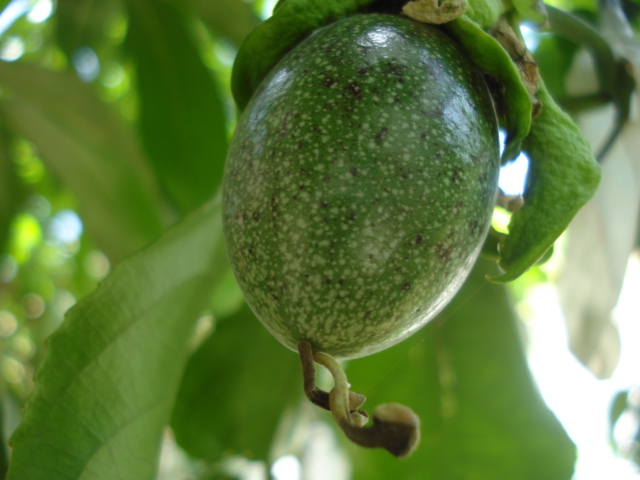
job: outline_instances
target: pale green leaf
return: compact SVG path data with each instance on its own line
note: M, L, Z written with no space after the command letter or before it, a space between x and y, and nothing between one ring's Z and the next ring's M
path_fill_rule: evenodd
M25 138L35 145L39 154L48 167L78 198L83 221L100 247L114 263L138 250L159 235L166 223L162 213L160 197L153 176L135 140L116 115L98 97L92 89L72 74L57 73L26 64L0 62L0 85L7 92L0 101L0 116L14 134Z
M495 282L508 282L520 276L538 261L561 235L578 212L595 194L600 180L601 168L594 158L590 146L570 117L559 108L542 83L537 97L543 104L542 113L533 121L531 131L522 146L531 160L524 197L524 207L512 216L509 225L509 234L501 241L499 266L505 273L489 278Z
M74 479L149 480L154 477L163 429L169 418L197 318L208 303L211 292L226 267L221 228L220 204L207 204L161 237L159 241L121 263L96 291L70 310L63 325L50 339L46 356L37 374L34 392L27 405L23 421L12 438L13 454L8 479L13 480L69 480Z

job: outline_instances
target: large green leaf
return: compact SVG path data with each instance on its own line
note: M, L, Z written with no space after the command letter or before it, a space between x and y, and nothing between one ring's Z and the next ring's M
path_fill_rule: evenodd
M34 144L47 166L78 198L83 220L100 248L115 262L136 251L158 236L166 223L161 212L159 196L153 176L135 140L116 115L98 97L93 90L74 75L54 72L26 64L0 62L0 84L7 92L0 102L0 118L14 134L26 138Z
M253 13L253 9L250 3L240 0L167 0L176 5L188 8L199 16L215 34L226 37L239 44L252 29L260 23L258 17Z
M245 304L237 313L219 323L211 336L189 360L177 399L171 423L179 443L193 456L211 461L218 459L222 453L241 453L252 458L267 460L268 453L278 421L285 407L293 401L297 401L302 391L300 362L297 355L279 344L260 323Z
M180 11L167 4L149 0L129 0L130 22L126 44L136 63L137 81L140 109L140 126L146 148L164 187L175 205L181 212L188 212L202 203L215 192L221 181L227 146L226 130L222 103L217 93L217 87L210 72L204 64L189 34Z
M13 454L8 479L13 480L46 480L97 479L144 480L154 478L163 426L168 422L197 318L208 303L212 288L227 268L222 239L220 208L217 202L204 206L143 251L123 261L96 291L70 310L62 327L50 338L48 352L37 374L34 392L27 405L23 421L12 438Z
M351 448L355 464L355 478L371 480L390 478L429 480L569 480L572 476L575 452L574 446L555 418L543 403L530 377L512 310L504 287L488 284L484 277L489 271L489 262L481 261L455 300L440 316L410 340L379 354L350 362L347 371L354 390L367 396L369 408L379 403L395 401L408 405L422 418L422 442L411 458L400 462L385 452Z

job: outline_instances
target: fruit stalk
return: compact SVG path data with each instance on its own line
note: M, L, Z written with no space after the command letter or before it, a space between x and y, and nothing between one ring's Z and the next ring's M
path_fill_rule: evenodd
M329 408L334 419L349 439L358 445L369 448L384 448L396 457L403 458L411 454L418 445L420 436L419 428L420 424L419 418L410 408L394 403L382 404L375 408L373 414L373 425L369 427L364 426L368 420L368 415L362 410L356 410L364 401L364 396L350 392L350 385L343 369L335 359L326 353L318 352L313 353L310 344L306 342L300 342L298 347L303 367L305 393L313 403L325 408L325 397L326 393L315 386L315 372L311 359L327 368L333 376L335 385L329 394Z

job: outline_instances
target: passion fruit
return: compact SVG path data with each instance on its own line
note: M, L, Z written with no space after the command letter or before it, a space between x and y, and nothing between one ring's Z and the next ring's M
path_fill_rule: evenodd
M485 79L455 42L438 28L395 15L363 14L345 18L313 34L287 54L260 85L239 121L230 147L224 182L224 229L232 268L249 305L266 328L282 343L297 352L299 342L308 342L312 349L342 358L361 357L390 347L418 330L446 305L466 278L475 261L488 230L495 199L500 162L497 118Z

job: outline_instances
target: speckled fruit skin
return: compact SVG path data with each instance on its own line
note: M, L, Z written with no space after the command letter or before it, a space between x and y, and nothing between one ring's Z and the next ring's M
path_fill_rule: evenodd
M389 347L412 334L437 314L459 289L477 257L487 231L496 194L499 165L498 128L493 104L483 78L453 41L436 28L397 16L370 14L350 17L324 28L300 44L281 61L261 85L239 121L229 152L224 182L223 222L231 265L247 301L261 322L282 343L295 351L298 341L308 340L314 348L340 358L361 357Z

